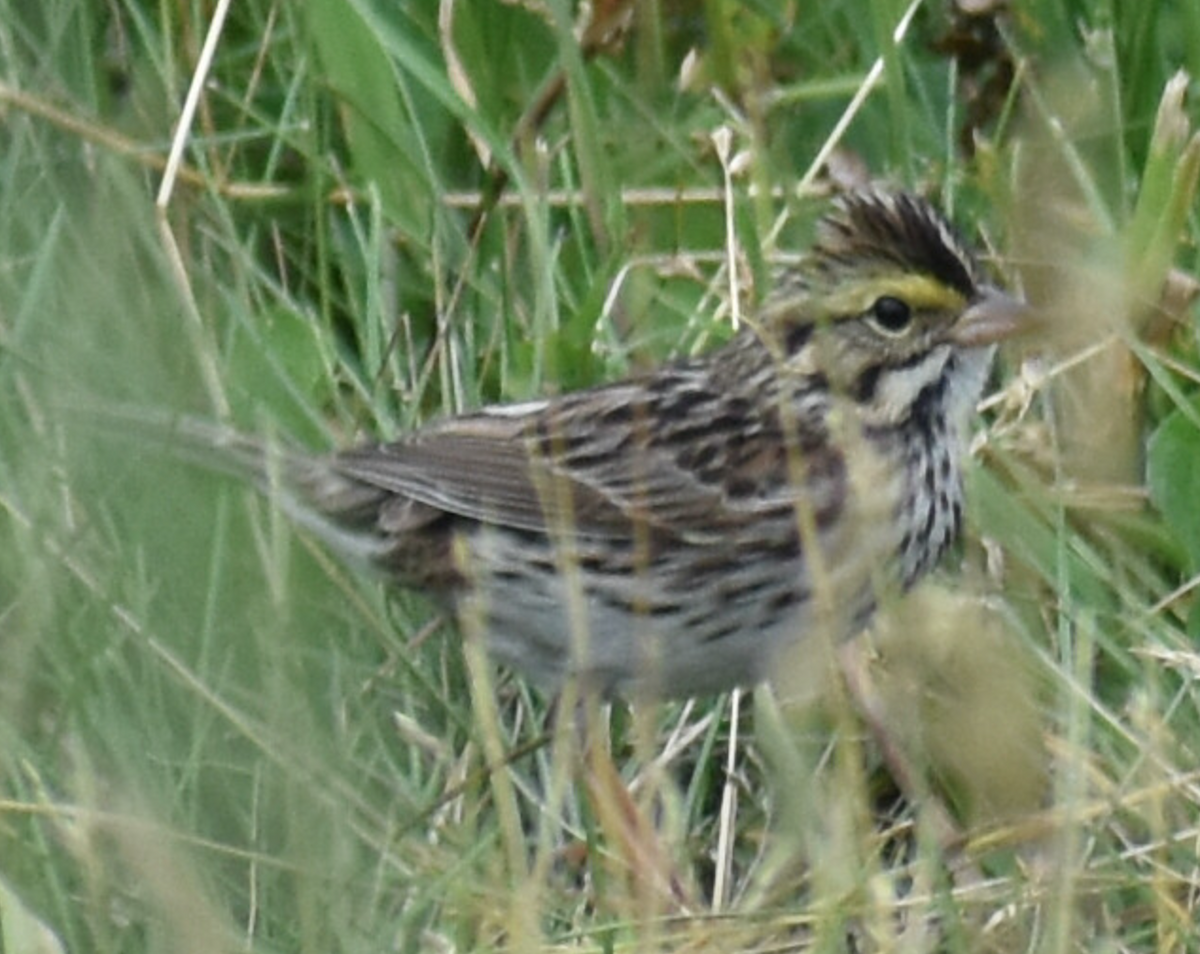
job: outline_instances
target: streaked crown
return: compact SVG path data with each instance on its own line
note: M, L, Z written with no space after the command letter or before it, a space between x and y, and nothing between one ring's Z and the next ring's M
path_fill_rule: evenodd
M794 269L782 276L778 289L763 308L762 333L781 347L787 366L803 375L818 375L837 391L870 408L867 417L878 424L901 419L922 390L940 379L953 350L954 328L987 287L974 256L948 222L927 201L909 194L868 191L845 195L820 225L818 242Z
M979 270L973 254L950 224L926 201L910 194L869 191L844 196L821 224L819 239L809 259L809 267L830 283L836 283L847 277L896 274L920 276L969 298L973 295L979 280Z

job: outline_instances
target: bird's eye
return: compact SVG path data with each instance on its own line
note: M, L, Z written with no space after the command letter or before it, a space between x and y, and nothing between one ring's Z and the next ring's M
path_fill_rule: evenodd
M892 335L899 335L904 333L912 323L912 312L908 304L901 299L891 296L882 296L875 301L870 310L870 314L876 327L885 333Z

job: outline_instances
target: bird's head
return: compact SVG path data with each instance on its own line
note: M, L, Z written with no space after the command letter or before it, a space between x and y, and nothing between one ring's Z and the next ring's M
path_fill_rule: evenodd
M951 373L956 369L969 377L976 396L990 361L991 345L1025 328L1027 306L988 282L974 256L947 221L928 202L911 194L864 191L844 196L821 224L818 243L795 268L785 273L761 315L762 331L781 352L786 367L805 376L820 375L832 389L861 404L866 421L885 425L905 419L920 395L944 381L950 388L959 383Z

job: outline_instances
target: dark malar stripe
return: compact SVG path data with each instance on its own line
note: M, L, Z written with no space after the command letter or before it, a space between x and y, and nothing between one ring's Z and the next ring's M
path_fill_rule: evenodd
M787 355L796 355L807 345L811 338L815 325L811 322L791 325L787 331L784 342Z
M869 404L876 398L879 383L884 373L897 373L916 368L933 355L934 351L921 351L910 356L902 362L895 364L880 363L868 366L857 378L850 392L850 396L857 404ZM944 375L944 368L943 374L931 381L930 385L936 385ZM919 399L929 390L929 384L920 391Z
M883 364L876 364L866 368L855 382L850 396L857 404L866 404L872 402L875 397L879 379L884 369Z

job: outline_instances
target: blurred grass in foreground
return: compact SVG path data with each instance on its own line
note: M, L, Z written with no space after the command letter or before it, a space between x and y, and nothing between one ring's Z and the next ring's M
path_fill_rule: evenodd
M1188 6L1018 3L1008 19L954 21L942 5L920 6L909 34L890 44L904 10L893 3L640 5L623 43L596 32L581 50L566 4L234 4L167 212L177 271L151 203L205 28L191 11L123 1L101 7L0 3L0 928L4 951L839 949L854 930L860 950L1194 950L1200 395L1196 314L1186 286L1197 270L1195 105L1156 113L1169 78L1183 65L1200 74L1200 14ZM966 830L968 857L988 879L953 883L927 807L896 816L897 831L881 837L869 810L887 800L870 746L846 730L846 720L779 713L764 694L738 712L728 698L637 712L618 707L611 722L613 759L654 828L642 855L619 844L599 824L567 732L547 744L548 704L507 673L493 675L498 731L510 765L497 767L484 755L486 729L456 635L415 595L383 595L230 483L166 458L160 452L89 431L80 410L100 400L212 415L225 403L238 425L317 447L387 435L484 401L571 388L708 346L729 333L723 178L712 133L723 124L748 163L732 185L738 284L749 302L769 284L769 260L805 242L819 204L790 190L822 151L878 55L883 80L849 122L834 162L940 191L966 230L979 226L1037 301L1058 301L1063 325L1085 328L1041 364L1008 362L973 481L969 585L1001 596L1016 675L931 625L935 638L890 658L882 636L877 674L906 721L932 712L956 730L983 721L983 739L928 742L930 803L993 823ZM1050 795L1042 812L997 819L964 774L990 746L987 717L958 712L987 684L1030 679L1050 759ZM1123 413L1126 439L1103 469L1076 446L1089 429ZM512 138L557 70L567 79L539 134ZM1085 384L1117 404L1075 404L1066 368L1115 362ZM502 184L498 204L474 236L473 200ZM1088 89L1092 108L1068 109L1053 87ZM958 619L936 594L938 622Z

